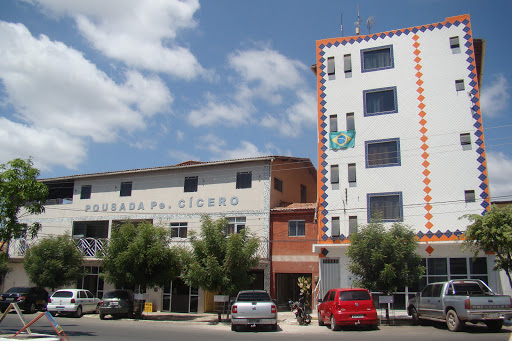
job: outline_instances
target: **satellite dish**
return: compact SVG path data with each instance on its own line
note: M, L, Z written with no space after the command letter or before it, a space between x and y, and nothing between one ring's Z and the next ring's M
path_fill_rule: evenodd
M368 35L371 31L371 27L376 24L375 19L375 17L374 16L370 16L367 20Z

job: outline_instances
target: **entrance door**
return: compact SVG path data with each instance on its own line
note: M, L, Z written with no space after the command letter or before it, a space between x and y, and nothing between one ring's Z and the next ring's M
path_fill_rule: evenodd
M341 279L340 275L341 271L339 262L339 258L328 259L330 258L322 258L320 262L320 289L319 298L322 298L330 289L339 288Z
M288 300L298 301L300 297L300 291L298 285L298 277L307 277L311 278L312 274L310 273L277 273L276 276L276 297L278 306L280 310L288 310ZM308 298L312 297L309 293Z
M198 289L194 287L191 287L185 284L182 279L178 278L176 280L172 281L170 285L164 287L162 310L166 311L182 313L197 312L198 310Z

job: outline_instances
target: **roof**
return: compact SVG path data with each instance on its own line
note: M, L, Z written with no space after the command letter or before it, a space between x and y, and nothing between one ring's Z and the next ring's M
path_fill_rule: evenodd
M189 160L184 162L173 165L148 168L144 168L128 170L93 173L50 178L44 178L38 180L45 182L69 180L102 176L109 175L121 175L150 172L157 171L174 170L186 168L203 167L207 166L231 164L263 161L267 161L271 162L277 160L309 163L315 169L309 158L304 158L284 156L260 156L262 157L257 157L234 159L229 160L213 161L206 162Z
M276 212L284 212L291 211L316 209L316 203L292 203L285 206L276 207L271 209L271 211Z

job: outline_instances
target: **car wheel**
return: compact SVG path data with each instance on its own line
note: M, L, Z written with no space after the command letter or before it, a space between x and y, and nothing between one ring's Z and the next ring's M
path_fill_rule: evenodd
M231 330L237 332L238 330L238 326L233 324L231 324Z
M485 322L489 331L494 332L498 332L502 329L503 323L503 321L499 320L495 320L491 321L487 321Z
M450 331L455 332L461 331L464 325L459 319L457 313L453 310L449 310L446 315L446 322L447 326Z
M325 324L321 317L320 312L319 310L317 315L318 317L318 325L321 326L325 326Z
M277 327L278 327L277 323L272 325L271 326L271 330L273 331L277 331Z
M29 306L27 310L26 309L26 313L33 314L36 312L36 308L35 303L32 302Z
M74 315L76 316L74 317L81 318L83 315L83 311L81 306L78 306L78 307Z
M337 331L341 329L339 325L337 325L335 319L333 315L331 315L330 322L330 326L332 331Z
M105 318L105 314L100 313L99 316L101 320L104 320Z

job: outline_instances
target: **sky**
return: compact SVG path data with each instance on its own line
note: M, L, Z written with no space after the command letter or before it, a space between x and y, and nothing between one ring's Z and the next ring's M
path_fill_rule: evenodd
M19 157L32 159L44 178L172 165L189 160L210 161L272 155L279 155L309 158L317 166L316 79L309 67L315 62L315 40L341 36L341 16L344 36L354 36L358 4L362 22L361 33L368 34L367 19L373 17L372 33L445 21L446 17L467 14L471 16L473 35L486 41L481 103L492 201L512 200L512 142L511 89L512 69L509 63L512 47L509 26L512 2L505 0L488 1L472 0L322 0L212 0L208 1L190 0L0 0L0 164Z

